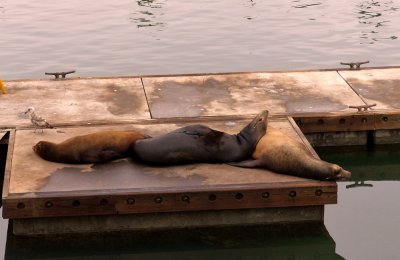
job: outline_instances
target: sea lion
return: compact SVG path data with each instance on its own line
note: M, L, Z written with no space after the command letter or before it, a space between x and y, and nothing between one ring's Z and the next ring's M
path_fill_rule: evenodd
M322 180L333 180L350 178L351 174L350 172L335 164L332 164L314 157L304 144L290 137L279 130L269 126L265 134L258 143L255 150L252 155L252 159L239 162L229 163L230 165L251 168L265 168L273 171L279 173L307 178Z
M259 139L264 135L267 125L267 121L268 111L265 110L258 115L246 126L237 134L233 135L215 130L203 125L192 125L177 129L166 134L151 138L139 140L132 145L132 152L134 157L146 163L156 165L171 165L195 163L211 163L239 161L249 157L253 152Z
M130 156L129 155L129 149L132 143L140 139L148 138L149 137L139 132L131 131L105 131L72 137L58 144L46 141L40 141L35 145L33 147L34 152L44 159L50 161L62 163L76 164L95 163L101 163Z

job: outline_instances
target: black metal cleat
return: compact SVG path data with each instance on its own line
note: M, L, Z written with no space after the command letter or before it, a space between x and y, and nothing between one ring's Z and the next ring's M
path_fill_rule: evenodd
M51 72L45 72L45 75L51 75L55 76L55 80L59 79L61 75L62 79L65 79L67 74L75 73L77 71L73 70L72 71L62 72L55 72L49 73Z
M349 106L349 108L353 108L358 109L358 112L364 111L368 111L369 108L376 106L375 102L374 104L369 104L371 105L365 104L367 105L353 106Z
M359 70L361 65L369 63L369 61L364 61L362 62L340 62L341 65L346 65L350 66L350 69L357 70Z

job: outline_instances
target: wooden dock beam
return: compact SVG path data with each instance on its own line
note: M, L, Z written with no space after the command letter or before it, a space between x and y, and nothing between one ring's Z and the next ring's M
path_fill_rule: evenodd
M78 233L107 232L124 230L125 231L145 231L168 229L196 228L207 227L221 227L251 225L264 225L315 222L322 222L323 218L324 206L308 206L258 209L242 209L224 210L162 213L153 213L122 215L92 216L60 217L53 217L21 219L13 219L13 233L16 235L42 235L59 234Z

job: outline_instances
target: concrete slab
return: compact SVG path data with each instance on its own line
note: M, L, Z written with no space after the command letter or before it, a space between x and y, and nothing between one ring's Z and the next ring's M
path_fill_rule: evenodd
M141 119L148 119L150 116L140 78L89 78L87 79L47 80L13 81L5 82L8 94L4 95L0 95L0 126L5 127L13 127L17 126L30 125L29 119L21 113L29 107L34 107L37 114L45 119L52 124L56 124L99 121L106 120L111 121Z
M117 129L122 130L134 129L155 136L191 123L192 122L168 123L152 123L151 124L98 127L83 127L47 129L42 133L35 133L31 130L16 130L13 155L7 162L12 164L9 173L8 193L4 199L4 216L14 218L25 217L119 214L152 212L244 208L274 207L320 205L336 202L336 184L332 182L324 182L283 175L262 169L248 169L235 167L224 164L196 164L166 167L152 167L134 162L130 158L103 164L89 165L70 165L49 162L41 159L30 148L40 140L60 142L72 136L84 134L96 131ZM227 120L202 122L213 128L230 133L238 133L250 120ZM270 122L271 125L285 132L301 141L306 140L301 138L288 119L284 118ZM272 194L268 204L261 195L267 189ZM185 196L191 197L190 203L186 203Z
M106 130L137 130L153 136L168 132L188 124L188 123L171 124L134 125L93 127L78 127L51 129L47 129L42 133L36 133L32 130L20 130L16 131L9 189L11 193L25 193L47 191L72 191L134 188L167 187L203 185L257 183L258 181L269 182L277 182L287 180L299 180L300 178L279 175L261 170L250 170L222 164L202 164L165 167L150 167L138 164L128 160L120 160L105 164L91 165L77 165L54 163L43 160L33 152L32 146L41 140L51 141L57 143L74 136ZM206 124L215 129L228 132L232 134L239 132L242 127L247 124L248 120L210 122ZM301 140L286 119L285 121L272 122L271 125L279 128L301 141ZM214 174L217 170L220 174Z
M310 72L264 73L229 74L223 75L195 76L160 77L148 77L142 78L151 112L153 118L189 117L231 115L244 115L255 114L264 109L269 109L271 114L283 114L343 111L348 111L348 105L364 105L362 101L335 71L329 71L323 72L316 71Z
M374 69L343 71L339 72L360 96L369 104L377 103L377 106L372 109L400 109L400 68L390 68L388 69Z

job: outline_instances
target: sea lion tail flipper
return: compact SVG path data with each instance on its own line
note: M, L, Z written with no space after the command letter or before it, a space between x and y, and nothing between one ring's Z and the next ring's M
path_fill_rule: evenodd
M334 179L339 180L347 180L351 178L351 172L344 169L338 165L335 164L331 167L333 167L333 171L335 175Z
M249 159L250 160L246 160L238 162L231 162L227 163L228 165L240 167L247 168L255 168L259 167L259 160Z

